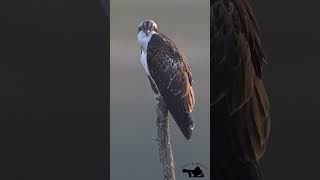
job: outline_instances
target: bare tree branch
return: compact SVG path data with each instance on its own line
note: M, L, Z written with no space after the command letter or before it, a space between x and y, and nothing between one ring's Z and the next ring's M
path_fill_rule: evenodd
M168 118L168 110L162 96L158 95L160 96L156 96L156 106L157 118L156 123L158 132L157 143L159 147L159 152L160 162L161 164L164 177L164 180L176 180L175 175L174 166L174 162L170 141L170 132Z

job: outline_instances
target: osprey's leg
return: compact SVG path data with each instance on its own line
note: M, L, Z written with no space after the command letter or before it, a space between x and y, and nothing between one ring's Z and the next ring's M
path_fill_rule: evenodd
M162 97L159 93L155 95L156 104L158 107L159 103L161 103Z

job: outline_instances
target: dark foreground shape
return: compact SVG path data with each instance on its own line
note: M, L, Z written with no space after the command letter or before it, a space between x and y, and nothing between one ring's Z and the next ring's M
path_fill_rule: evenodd
M211 39L211 100L211 115L213 126L213 137L211 140L213 152L213 160L212 164L213 172L213 178L216 180L262 180L263 176L259 160L260 160L264 153L269 135L270 124L269 107L268 98L262 80L262 67L266 63L265 54L262 46L260 30L248 0L211 0L211 19L210 23Z
M200 167L198 165L195 169L191 170L187 169L182 169L184 170L181 172L186 173L188 174L188 177L204 177L204 175Z

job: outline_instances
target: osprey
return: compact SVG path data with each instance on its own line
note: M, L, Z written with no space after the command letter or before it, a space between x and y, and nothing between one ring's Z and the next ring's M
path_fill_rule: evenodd
M149 80L153 91L157 96L162 96L170 113L180 129L187 140L191 138L193 127L193 122L190 115L193 109L195 101L193 88L192 87L192 77L191 70L184 55L176 46L173 41L158 31L157 24L151 20L146 20L139 25L138 32L138 39L141 49L141 62Z
M269 134L270 126L269 103L267 94L262 81L262 70L263 66L266 62L266 56L262 45L261 34L256 18L250 5L248 0L211 0L210 38L211 64L211 101L211 116L213 124L213 138L211 139L213 147L213 178L219 180L263 180L260 162L259 162L265 151Z

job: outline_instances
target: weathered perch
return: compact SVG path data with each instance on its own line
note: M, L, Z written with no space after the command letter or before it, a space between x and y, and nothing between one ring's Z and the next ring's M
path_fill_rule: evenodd
M175 175L174 166L174 162L170 141L170 134L168 118L168 110L164 101L162 97L163 96L156 96L156 108L157 118L156 122L157 128L157 140L156 140L159 147L159 154L160 162L161 164L164 177L164 180L176 180Z

